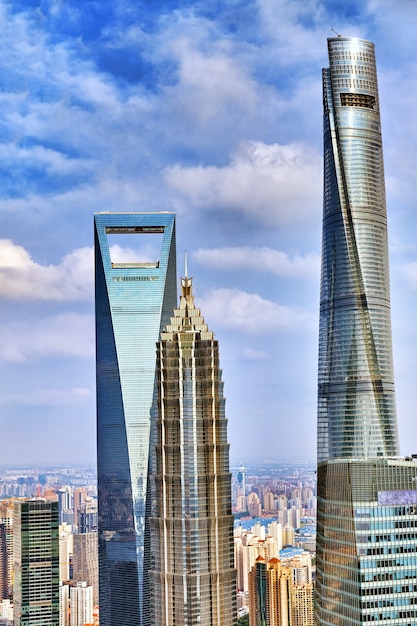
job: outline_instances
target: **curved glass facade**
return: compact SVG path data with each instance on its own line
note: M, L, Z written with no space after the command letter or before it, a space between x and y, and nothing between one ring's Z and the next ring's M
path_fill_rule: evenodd
M100 623L104 626L147 626L149 622L149 590L147 577L148 569L144 564L149 554L147 518L149 509L148 488L148 470L151 414L155 385L156 345L162 328L168 323L176 302L175 215L167 213L102 213L95 215L96 348L98 474L99 515L98 528L99 535ZM159 259L153 263L112 263L108 235L130 235L127 239L155 233L163 238Z
M324 196L319 352L318 409L318 460L341 458L368 458L399 455L395 402L391 331L387 231L382 145L374 45L370 42L354 38L336 37L328 40L330 68L323 70L324 126Z
M362 626L368 623L412 626L417 620L417 462L399 457L392 357L387 232L382 147L374 46L365 40L337 37L328 40L330 68L323 71L324 103L324 202L319 352L318 417L317 559L316 564L315 619L317 626Z
M194 303L191 278L182 279L183 291L179 308L175 310L171 322L161 334L161 340L157 345L158 412L153 419L151 457L152 514L150 519L152 556L150 573L153 614L151 625L156 626L233 626L236 622L236 572L234 567L233 520L231 505L231 476L229 466L229 449L218 344Z

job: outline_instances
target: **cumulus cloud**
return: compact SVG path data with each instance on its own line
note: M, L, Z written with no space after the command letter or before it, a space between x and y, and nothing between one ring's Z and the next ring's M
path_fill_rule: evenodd
M213 42L209 52L197 49L199 42L189 36L179 36L176 32L176 38L172 41L170 49L178 61L178 82L176 86L167 90L171 107L173 103L178 111L182 110L182 115L195 120L200 124L204 124L233 108L236 115L244 113L253 113L259 98L259 94L256 82L247 72L246 68L233 57L231 47L220 41Z
M290 278L318 277L320 262L320 256L313 254L302 255L296 254L292 256L284 252L265 247L236 246L213 249L200 248L193 254L193 258L198 262L208 267L230 271L237 270L253 270L263 272L270 272L278 276Z
M237 289L229 289L223 288L212 291L207 295L199 299L197 304L201 308L210 327L227 329L259 336L268 334L272 332L295 332L309 325L311 321L309 313L295 307L279 305L256 294L250 293Z
M92 248L80 248L65 256L60 264L43 266L35 262L23 247L15 244L10 239L0 239L0 296L13 299L23 299L53 301L90 300L93 296L93 253Z
M254 141L243 143L232 157L230 163L224 167L214 166L183 167L179 165L175 165L165 170L165 178L169 185L190 205L197 208L236 211L259 222L276 225L287 225L304 221L318 214L321 204L321 159L316 152L307 146L296 142L289 145L269 144Z
M54 317L47 317L40 320L29 319L24 321L11 321L0 326L0 357L5 361L17 363L40 358L57 356L81 358L93 358L95 347L94 316L74 313L65 313Z

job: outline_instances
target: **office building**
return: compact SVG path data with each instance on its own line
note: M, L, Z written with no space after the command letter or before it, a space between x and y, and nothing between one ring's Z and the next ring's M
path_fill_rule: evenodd
M328 40L330 68L323 70L324 100L324 191L319 353L318 415L318 462L338 458L370 458L399 455L395 407L391 333L387 227L381 130L374 47L372 43L354 38L335 37Z
M58 525L59 519L58 502L47 502L42 499L24 501L14 501L13 529L14 545L14 584L13 588L14 610L14 626L59 626L59 548Z
M98 479L99 520L100 626L149 626L148 609L149 593L147 577L149 566L144 564L149 546L147 539L148 491L148 465L150 434L150 422L154 392L156 354L155 349L161 330L168 323L176 302L175 219L171 213L103 213L95 215L96 348ZM161 246L152 259L145 255L141 242L148 244ZM123 259L114 256L121 248L126 252Z
M416 623L417 559L417 463L399 457L392 357L386 209L378 90L374 46L370 42L355 38L335 37L328 40L330 67L323 70L324 106L324 201L319 351L318 410L317 580L315 598L316 626L350 626L368 624L412 625Z
M152 430L151 482L155 504L151 519L152 564L150 577L153 594L153 626L230 626L236 624L237 615L236 596L236 572L234 568L233 539L233 519L231 507L231 474L229 468L229 451L218 343L206 325L199 309L195 307L192 291L192 279L186 276L182 281L182 293L179 307L161 334L157 347L158 417Z

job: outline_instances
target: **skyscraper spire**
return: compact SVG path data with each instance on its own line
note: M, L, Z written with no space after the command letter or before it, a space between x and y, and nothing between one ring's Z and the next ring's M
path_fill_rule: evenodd
M181 278L181 285L182 291L180 305L180 309L189 308L194 308L194 299L192 293L192 278L188 276L188 264L187 253L185 250L184 261L184 278Z

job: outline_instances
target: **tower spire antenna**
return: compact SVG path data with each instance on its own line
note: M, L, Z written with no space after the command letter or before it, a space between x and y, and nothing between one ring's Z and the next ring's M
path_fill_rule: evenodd
M342 35L337 32L334 28L331 28L331 31L335 33L337 36L338 37L342 37Z
M187 250L184 253L184 278L181 278L182 296L187 302L187 298L191 298L190 302L192 302L192 278L188 274L188 259Z

